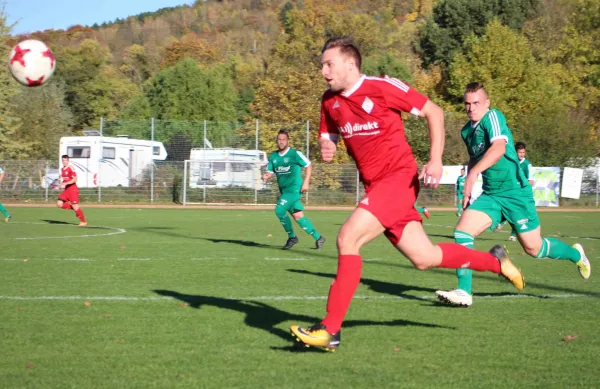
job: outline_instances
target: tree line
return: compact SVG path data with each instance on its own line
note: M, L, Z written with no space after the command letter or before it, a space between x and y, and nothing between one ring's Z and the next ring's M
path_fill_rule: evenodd
M363 53L363 73L374 75L386 74L406 81L445 109L447 134L446 164L465 163L467 156L458 132L466 121L461 102L464 85L474 80L485 83L494 106L504 112L516 139L528 142L529 157L539 166L586 164L599 152L600 96L600 0L354 0L341 2L332 0L235 0L227 1L198 1L193 5L164 9L90 27L74 26L66 30L47 30L19 36L12 35L4 13L0 11L0 56L7 57L11 46L26 38L41 39L51 46L57 59L57 69L52 81L40 88L23 88L11 79L6 67L0 67L0 159L55 159L59 136L79 134L85 128L99 128L100 117L120 125L106 130L148 138L148 127L139 125L142 118L191 124L171 126L161 133L161 141L183 140L191 147L202 147L199 124L205 120L232 124L223 126L222 140L254 136L254 127L242 124L258 120L269 125L261 127L259 144L275 148L274 138L279 127L309 121L317 128L320 114L320 98L326 86L320 75L320 49L329 36L352 35ZM407 136L420 163L429 155L425 122L407 117ZM340 152L336 162L347 162L347 157ZM312 150L316 150L316 134L310 140Z

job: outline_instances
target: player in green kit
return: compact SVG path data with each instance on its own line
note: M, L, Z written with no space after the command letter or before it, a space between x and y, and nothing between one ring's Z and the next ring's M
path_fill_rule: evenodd
M531 163L525 158L526 152L526 146L524 142L516 142L515 147L519 161L520 167L531 186L533 187L534 183L533 176L533 167ZM513 227L511 233L508 239L510 241L516 241L516 231ZM500 231L507 222L504 222L497 225L493 231L496 232Z
M262 177L265 182L274 176L277 176L278 184L281 195L278 200L275 209L276 214L288 236L288 240L283 247L284 251L290 249L299 242L287 213L291 214L305 232L310 235L316 240L316 249L321 249L326 239L318 233L308 218L303 213L304 207L301 202L302 194L307 192L312 171L312 166L310 161L299 151L289 147L289 133L285 130L280 130L277 137L277 142L278 150L270 154L268 162L267 171ZM301 168L306 168L306 174L303 181L301 173Z
M463 193L466 177L466 173L465 168L462 168L460 172L461 173L459 177L458 176L457 181L455 185L457 202L457 216L461 216L462 215L463 205Z
M9 222L11 218L11 216L3 205L0 202L0 211L4 217L4 221L7 222ZM0 170L0 183L3 181L4 177L5 174L3 169L1 167Z
M474 238L486 230L494 227L505 220L517 231L517 237L525 252L534 257L567 260L576 265L582 278L587 279L591 276L591 266L580 244L576 244L572 247L557 239L542 237L531 185L520 167L511 132L502 113L495 109L490 109L490 100L482 84L478 83L469 83L464 94L464 106L470 120L461 131L461 135L466 145L470 156L468 173L463 192L463 214L454 230L455 242L469 248L474 247ZM458 288L450 291L437 291L436 295L442 301L452 305L467 306L472 305L472 271L468 269L457 269ZM467 207L473 187L480 172L483 178L483 194Z

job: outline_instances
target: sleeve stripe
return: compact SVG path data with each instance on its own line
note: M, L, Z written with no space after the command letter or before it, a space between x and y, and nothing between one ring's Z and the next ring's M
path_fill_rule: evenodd
M386 78L367 76L366 79L370 80L379 81L383 81L395 86L396 87L406 93L408 93L409 88L410 87L398 79L392 78Z
M491 111L489 116L490 118L490 122L492 126L493 132L493 138L501 137L501 130L498 119L497 114L495 111Z
M306 163L306 166L310 165L311 163L309 159L307 159L305 155L301 152L300 151L296 151L298 156Z

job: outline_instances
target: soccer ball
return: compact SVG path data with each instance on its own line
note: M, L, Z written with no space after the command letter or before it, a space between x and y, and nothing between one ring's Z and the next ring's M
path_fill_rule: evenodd
M50 48L44 43L38 40L26 40L17 44L11 51L9 57L9 69L13 77L20 83L26 86L31 87L42 85L52 76L56 66L55 58Z

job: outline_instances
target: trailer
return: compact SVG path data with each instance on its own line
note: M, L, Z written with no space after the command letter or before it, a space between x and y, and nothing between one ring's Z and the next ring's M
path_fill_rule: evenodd
M144 170L156 161L164 161L167 157L166 149L162 143L148 140L132 139L126 136L108 137L96 135L85 136L61 137L59 148L59 162L62 167L61 156L68 155L70 159L70 164L75 170L77 174L77 184L80 188L111 187L127 187L134 186L143 179Z
M264 189L265 185L261 179L261 169L268 163L265 151L228 148L205 149L207 148L192 148L190 152L190 158L186 163L186 169L188 169L189 181L189 188L204 188L227 187L235 186L256 189Z

